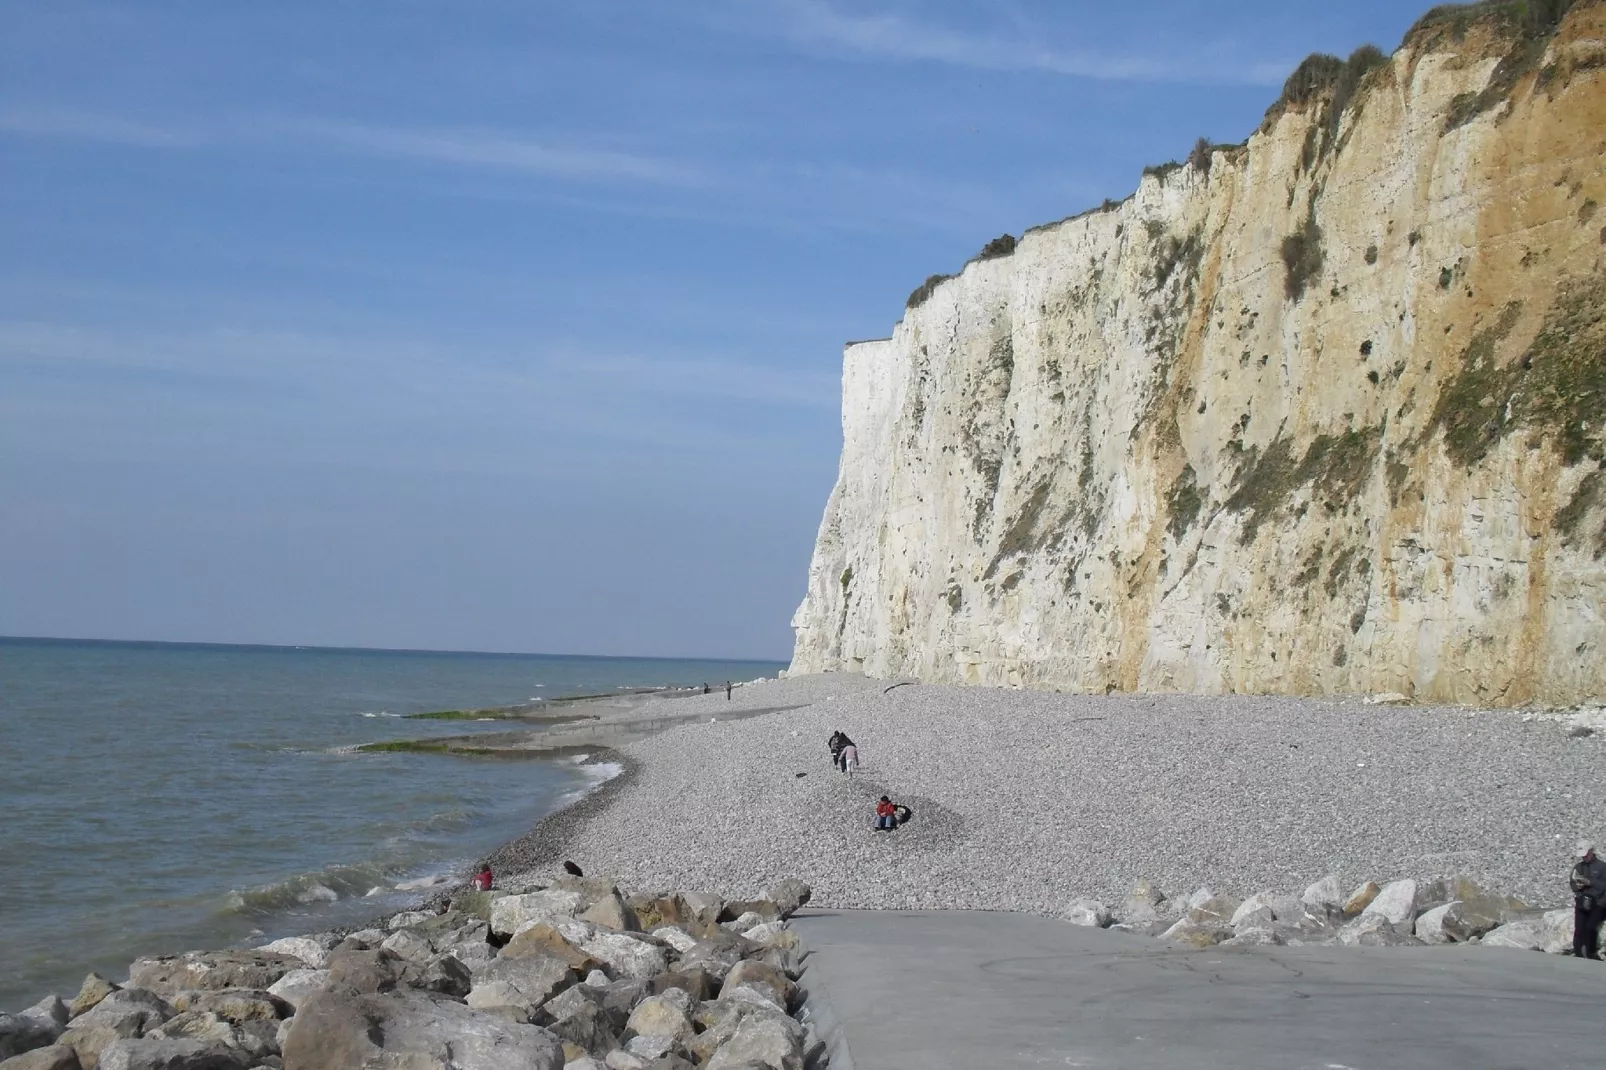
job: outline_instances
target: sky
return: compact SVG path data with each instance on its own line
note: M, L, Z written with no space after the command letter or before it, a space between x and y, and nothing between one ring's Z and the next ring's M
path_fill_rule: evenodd
M953 271L987 241L1130 194L1144 165L1183 157L1198 136L1234 143L1249 135L1300 57L1375 43L1390 51L1425 5L1365 0L918 3L911 0L315 0L101 3L0 0L0 634L571 653L787 659L813 541L838 465L841 343L888 334L909 292L928 274Z

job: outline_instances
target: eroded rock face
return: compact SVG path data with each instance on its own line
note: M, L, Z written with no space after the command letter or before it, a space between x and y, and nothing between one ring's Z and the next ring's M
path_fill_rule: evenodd
M1395 693L1422 701L1567 704L1606 694L1606 642L1606 489L1596 462L1606 442L1598 395L1606 328L1594 313L1606 300L1597 205L1606 203L1598 134L1606 125L1606 82L1588 71L1606 60L1606 8L1577 4L1516 86L1473 108L1502 58L1525 46L1487 20L1459 38L1441 27L1419 31L1359 86L1333 135L1323 128L1328 94L1277 107L1244 147L1145 178L1127 202L1027 232L1008 255L972 260L957 277L920 289L888 339L849 345L844 353L841 468L818 532L805 599L796 613L792 672L863 671L879 677L1104 691Z

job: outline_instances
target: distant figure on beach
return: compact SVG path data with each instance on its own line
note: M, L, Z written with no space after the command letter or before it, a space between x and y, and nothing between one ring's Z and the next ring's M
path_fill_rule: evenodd
M1569 885L1575 900L1575 929L1573 939L1573 954L1577 957L1600 961L1599 934L1602 924L1606 919L1606 863L1596 856L1594 843L1582 840L1577 846L1579 859L1569 876Z
M725 687L726 697L728 701L731 699L733 686L731 681L727 680Z
M828 741L828 748L830 752L833 765L839 769L843 768L842 756L845 748L854 746L853 741L842 732L838 730L833 732Z
M709 685L705 682L702 686L702 693L706 695L710 693L710 689Z
M563 868L569 875L577 877L583 877L583 871L575 862L566 860L563 864Z
M840 769L847 774L852 774L858 771L859 763L856 745L849 742L842 749L840 757Z
M890 800L888 796L882 795L879 800L876 807L875 830L894 830L897 826L897 807Z
M471 879L471 887L477 891L487 891L491 889L493 882L493 874L488 862L482 862L478 870Z

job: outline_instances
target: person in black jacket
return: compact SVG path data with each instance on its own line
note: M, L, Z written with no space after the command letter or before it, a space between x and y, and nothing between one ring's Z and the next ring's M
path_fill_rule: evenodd
M1575 928L1573 942L1573 952L1575 956L1599 961L1599 931L1606 918L1606 863L1596 856L1594 845L1586 840L1578 844L1579 859L1569 876L1569 884L1575 898Z

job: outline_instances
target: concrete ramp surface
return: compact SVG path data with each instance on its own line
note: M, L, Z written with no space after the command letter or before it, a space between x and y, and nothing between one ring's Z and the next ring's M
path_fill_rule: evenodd
M1522 951L1475 947L1178 949L1146 937L1087 928L1030 915L967 911L815 911L798 914L793 923L811 951L805 983L830 1006L833 1070L978 1070L1011 1067L1076 1067L1133 1070L1552 1070L1606 1068L1606 964Z

